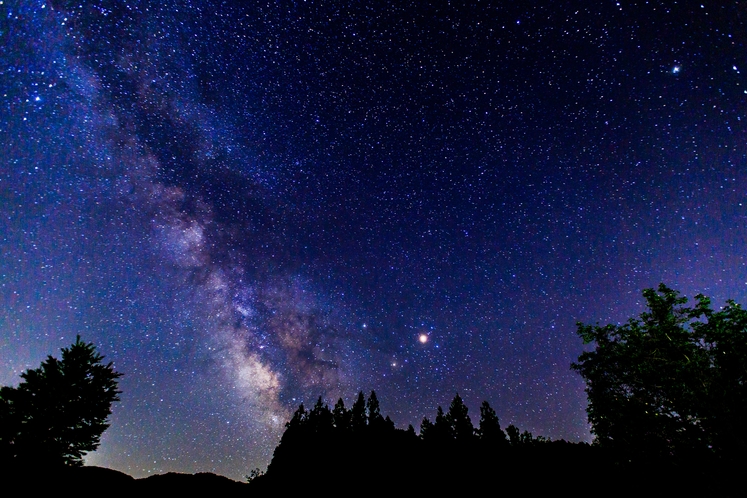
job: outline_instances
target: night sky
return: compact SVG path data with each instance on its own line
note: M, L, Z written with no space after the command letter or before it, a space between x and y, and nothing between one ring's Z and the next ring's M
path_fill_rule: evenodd
M583 349L575 323L621 323L643 311L642 289L664 282L690 298L704 292L718 308L728 298L747 304L747 4L743 2L599 2L141 1L1 1L0 11L0 385L18 385L20 373L83 336L123 373L120 396L99 449L86 460L140 477L155 473L213 471L238 480L253 467L265 468L293 409L322 395L329 403L375 389L383 409L400 428L419 424L460 393L477 423L479 402L488 399L505 425L555 439L590 441L583 380L568 367Z

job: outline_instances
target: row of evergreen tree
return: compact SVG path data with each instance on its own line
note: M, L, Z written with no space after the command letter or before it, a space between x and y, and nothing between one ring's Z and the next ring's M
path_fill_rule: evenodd
M515 446L548 442L549 440L541 436L536 438L528 431L521 432L515 425L509 425L505 432L501 427L497 414L486 400L480 405L480 418L478 427L474 427L467 407L460 396L456 394L446 412L438 405L434 423L427 416L422 420L419 435L415 433L414 427L410 424L405 432L410 436L424 441L437 443L450 441L462 443L471 443L479 440L490 444ZM337 433L354 435L391 433L398 430L390 418L381 414L380 404L375 391L371 391L367 399L361 391L350 409L346 407L341 397L331 410L321 396L309 411L301 404L285 427L293 434L299 432L323 434Z
M396 428L392 420L382 414L377 394L372 390L367 399L361 391L349 409L340 398L331 409L320 397L309 410L303 404L293 413L265 475L256 470L249 478L257 490L304 490L305 483L316 482L320 477L343 486L357 486L362 482L372 482L382 490L392 488L442 493L444 486L490 484L497 470L517 476L538 465L560 476L568 470L566 465L591 465L596 457L587 443L576 444L533 437L530 433L509 425L504 432L494 409L486 401L481 404L479 423L473 424L467 406L457 393L446 411L439 406L433 421L426 417L422 421L418 434L411 424L405 429Z
M424 417L418 434L411 424L405 430L397 428L389 417L382 415L377 395L373 390L367 398L360 391L349 409L340 398L331 409L320 397L309 410L302 404L294 413L275 451L266 473L255 470L249 477L256 492L300 491L308 489L309 483L326 482L353 489L364 483L382 492L393 489L442 494L448 488L464 490L497 489L498 484L505 492L526 494L526 485L539 477L555 489L573 491L580 476L592 488L607 489L609 482L617 481L620 492L633 492L652 480L668 485L660 491L669 491L672 483L694 478L702 484L715 475L728 479L729 469L716 471L699 461L686 466L670 466L667 462L629 463L615 452L598 446L537 437L512 425L503 430L496 412L487 401L481 403L479 422L474 424L461 397L457 394L445 412L439 405L434 421ZM693 483L688 481L687 489L692 492ZM628 481L618 484L623 474Z

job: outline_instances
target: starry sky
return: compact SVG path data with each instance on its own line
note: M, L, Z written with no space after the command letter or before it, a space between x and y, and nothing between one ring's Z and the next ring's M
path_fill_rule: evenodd
M17 385L20 373L83 336L122 372L121 394L99 449L86 460L140 477L155 473L213 471L239 480L254 467L265 468L293 409L322 396L330 402L374 389L397 427L415 426L460 393L477 422L479 402L489 400L502 421L547 437L590 442L583 380L568 367L583 349L575 323L621 323L643 311L642 289L664 282L689 297L704 292L718 307L728 298L747 303L747 6L746 2L416 1L65 1L0 0L0 385Z

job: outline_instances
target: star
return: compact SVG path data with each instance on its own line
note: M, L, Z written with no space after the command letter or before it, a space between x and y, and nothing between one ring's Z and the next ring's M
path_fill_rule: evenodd
M672 15L650 3L633 9L603 1L571 14L557 2L537 2L536 14L478 2L467 10L456 1L433 10L416 3L404 10L352 2L344 22L328 22L339 14L331 2L297 2L293 9L256 9L233 1L207 23L197 14L212 2L191 0L180 10L80 8L73 1L6 17L14 33L4 48L14 63L2 73L0 197L0 384L19 383L18 373L81 335L124 372L121 398L100 448L87 462L135 472L209 470L242 479L247 468L266 467L292 411L328 394L327 402L375 389L399 427L416 424L451 391L470 389L475 398L514 407L508 416L547 437L590 441L585 392L570 365L585 349L574 323L617 322L639 314L641 289L664 282L691 297L702 291L716 302L747 300L747 269L738 228L743 222L745 112L736 97L747 97L742 75L739 8L726 1L719 16L705 16L697 4L672 6ZM533 92L551 74L553 92ZM531 391L518 385L532 376ZM600 17L615 29L599 28Z

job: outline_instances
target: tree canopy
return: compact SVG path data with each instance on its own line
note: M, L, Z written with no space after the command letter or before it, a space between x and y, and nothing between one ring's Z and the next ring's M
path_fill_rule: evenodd
M438 405L433 423L424 417L419 437L411 424L406 430L398 429L389 417L383 415L378 395L372 390L367 399L360 391L349 410L340 398L331 410L320 396L310 411L301 403L288 423L265 475L251 474L252 486L275 493L279 491L303 491L308 484L322 477L341 488L359 489L362 483L380 489L405 489L427 494L443 495L444 489L468 483L476 488L493 485L496 468L512 477L541 466L545 476L566 476L572 464L592 469L603 462L596 457L600 450L583 443L576 444L533 437L512 425L506 430L515 435L510 445L501 427L496 413L486 400L480 406L480 427L477 431L472 423L467 405L458 393L445 411Z
M33 462L37 465L81 465L84 454L97 449L100 443L100 437L109 425L107 421L113 402L118 400L117 380L122 374L115 371L111 363L104 364L93 344L82 342L79 336L69 348L63 348L61 361L49 355L37 369L30 369L21 374L22 381L17 388L5 386L0 389L0 459L7 464Z
M483 401L480 407L480 419L478 432L479 436L482 440L490 442L494 444L504 444L508 441L505 432L501 429L498 416L493 408L489 404L487 401Z
M500 486L515 484L514 494L526 493L525 482L541 472L546 482L568 483L568 476L582 469L588 488L630 494L645 489L652 494L722 494L741 480L747 446L741 426L747 415L747 312L732 300L715 312L706 297L698 295L694 306L687 306L687 298L663 285L642 291L649 309L623 324L601 326L578 324L578 334L593 348L581 354L572 367L587 381L588 411L596 444L551 441L510 424L503 431L496 412L486 401L481 404L478 429L474 427L464 401L457 393L446 411L439 405L434 418L423 417L419 437L411 425L406 431L397 429L388 416L383 421L379 400L373 390L367 402L361 391L349 411L340 398L332 411L319 399L311 412L300 405L276 449L264 483L292 488L294 482L311 482L322 474L331 481L359 487L360 482L384 483L382 489L407 486L423 494L442 494L445 488L470 484L482 492L494 483L496 468L505 474ZM613 481L614 489L605 488Z
M583 353L572 366L586 381L589 404L587 412L597 444L637 455L686 458L690 456L710 455L721 458L735 456L747 448L744 432L740 428L747 413L747 312L731 299L720 311L714 311L705 295L697 295L695 307L686 307L687 299L661 283L657 290L649 289L642 291L649 310L621 325L578 325L578 333L586 343L594 343L594 349Z
M450 424L452 433L457 441L468 442L474 437L475 433L474 427L468 414L468 409L460 396L457 393L455 397L452 401L447 417Z

